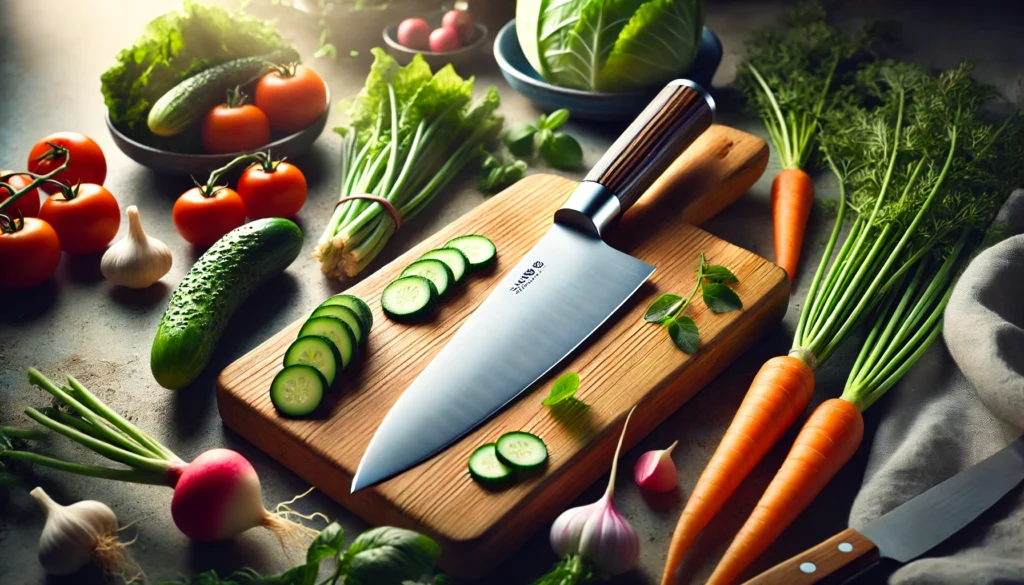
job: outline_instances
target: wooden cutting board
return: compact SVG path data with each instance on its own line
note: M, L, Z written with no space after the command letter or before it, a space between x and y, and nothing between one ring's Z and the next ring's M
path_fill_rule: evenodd
M631 447L716 376L767 329L780 321L787 303L788 283L783 271L766 260L689 225L709 218L746 191L765 170L768 149L760 138L726 127L714 126L689 149L614 228L613 245L657 267L652 279L560 369L481 427L439 455L378 486L349 495L350 482L369 440L392 404L447 341L463 320L551 225L553 214L576 185L573 181L550 175L533 175L486 202L347 291L368 301L374 313L374 324L362 365L345 377L327 416L305 420L286 420L277 415L268 397L269 386L302 321L297 321L225 369L218 380L218 403L223 422L280 462L372 524L403 526L431 535L443 546L440 568L462 579L477 578L490 570L537 531L544 528L583 491L610 468L612 453L627 411L638 404L624 444ZM401 325L382 316L378 299L383 288L411 261L455 236L477 232L493 239L499 252L495 273L471 278L445 302L432 323ZM735 287L745 306L742 311L714 316L699 299L688 312L700 327L701 347L692 357L677 350L660 327L641 321L646 307L661 293L689 294L701 251L711 263L727 265L741 280ZM543 437L551 456L546 472L500 492L487 492L469 478L466 465L470 451L509 430L525 430ZM590 408L564 411L541 406L554 377L566 371L578 372L582 381L578 396ZM495 323L495 335L501 335L501 324Z

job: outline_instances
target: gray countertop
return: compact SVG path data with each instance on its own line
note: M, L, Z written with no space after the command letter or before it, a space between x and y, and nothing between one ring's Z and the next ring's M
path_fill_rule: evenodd
M174 394L155 385L148 368L149 345L168 295L199 254L180 239L168 218L176 196L191 185L187 178L158 176L128 159L114 146L104 126L99 77L119 50L132 44L146 22L178 4L169 0L2 0L0 14L0 168L23 169L29 148L42 136L58 130L74 130L96 138L106 154L109 170L106 185L124 207L138 205L147 232L171 245L176 264L163 282L143 292L115 290L99 276L98 257L65 257L55 279L32 292L0 295L0 424L24 423L23 408L47 402L43 394L27 385L23 371L33 364L48 374L73 373L121 412L186 459L218 445L238 450L252 462L263 480L265 503L284 501L309 488L304 482L222 426L212 393L216 372L327 297L349 285L324 279L309 255L337 197L339 140L327 132L299 162L310 183L309 199L298 220L306 232L305 250L287 272L250 298L220 344L213 362L196 385ZM650 583L659 578L667 544L684 500L717 443L760 363L786 349L830 220L816 211L812 216L801 274L784 323L622 458L626 470L642 452L681 440L675 456L682 492L666 501L645 501L632 481L620 480L617 504L642 536L641 567L616 583ZM942 3L876 0L844 3L837 11L840 19L895 18L904 26L902 53L909 59L944 68L964 59L978 60L978 75L1012 98L1024 101L1024 44L1020 43L1024 10L1010 2ZM38 481L60 503L92 498L108 503L139 538L130 550L153 582L214 568L227 571L243 565L273 573L292 565L269 532L254 529L229 543L191 543L175 529L168 512L171 492L161 487L131 486L39 470ZM721 103L719 122L764 135L758 124L739 115L727 89L745 32L775 20L780 3L752 0L709 2L708 23L724 41L726 56L715 82ZM761 560L757 568L777 562L845 527L847 511L862 477L864 449ZM15 585L48 582L34 557L43 517L27 494L16 491L0 509L0 584ZM757 469L695 547L690 564L694 583L706 576L785 454L784 439ZM771 259L773 255L768 190L775 159L766 174L742 200L703 227L714 234ZM389 244L367 274L484 200L468 180L451 188ZM542 531L485 582L523 585L547 569L555 561ZM314 63L339 99L360 89L370 59L366 51L353 58L343 40L336 63ZM538 111L504 84L488 52L464 73L477 74L479 87L494 83L504 99L501 111L511 123L535 118ZM569 130L584 141L586 163L593 164L621 128L571 122ZM340 521L352 536L367 526L323 495L314 493L298 504L302 511L318 510ZM818 399L838 394L852 357L841 353L818 371ZM282 29L310 56L316 29L300 22L282 22ZM101 575L87 572L53 583L100 583ZM604 487L601 480L581 497L581 504L596 500ZM513 2L490 0L490 11L511 13ZM829 197L835 190L828 177L818 179L819 194ZM69 442L58 439L50 447L56 454L70 454ZM868 412L869 433L876 418Z

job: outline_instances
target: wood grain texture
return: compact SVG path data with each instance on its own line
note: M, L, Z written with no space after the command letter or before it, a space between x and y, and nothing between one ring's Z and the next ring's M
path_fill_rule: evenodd
M874 543L854 529L849 528L811 549L799 554L746 582L745 585L812 585L822 583L836 583L873 563L879 559L879 551Z
M218 380L218 403L223 422L287 467L371 523L407 527L436 537L444 551L439 565L459 578L474 578L487 572L550 521L610 467L610 457L627 410L638 403L625 444L631 447L706 384L783 316L789 287L781 268L685 223L707 217L743 193L763 173L767 152L761 139L716 125L691 148L684 160L614 228L615 246L658 267L654 275L624 308L575 354L561 371L577 371L583 381L578 396L591 407L580 412L556 412L540 405L550 386L551 377L523 394L516 402L449 449L393 479L350 496L350 480L371 437L392 404L509 269L550 227L552 215L573 189L574 182L550 175L530 176L459 219L348 291L368 301L374 313L374 325L362 364L345 376L326 417L288 421L277 416L268 398L268 387L302 321L297 321L225 369ZM499 251L496 269L492 275L471 277L447 299L432 323L404 326L384 318L378 301L381 291L411 260L457 235L479 232L493 239ZM744 311L715 316L698 300L689 312L700 326L703 347L691 357L677 350L660 327L642 322L644 308L661 293L690 291L699 253L734 270L741 282L735 287L745 304ZM471 480L465 466L471 450L517 428L543 437L552 455L546 472L500 492L487 492Z

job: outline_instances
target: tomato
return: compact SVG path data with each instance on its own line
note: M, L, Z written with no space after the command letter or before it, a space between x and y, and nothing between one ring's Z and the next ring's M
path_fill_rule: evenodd
M62 192L52 195L43 202L38 217L50 224L59 236L62 249L69 254L89 254L103 250L116 236L120 223L120 212L118 204L113 195L102 186L87 183L79 186L76 195L69 200Z
M264 164L254 164L243 172L238 181L237 190L245 205L246 215L251 219L271 217L291 218L295 216L305 203L307 195L307 184L303 173L295 166L286 162Z
M18 221L20 230L10 231L8 226L0 235L0 289L19 289L33 287L47 280L55 273L61 258L61 246L57 232L46 222L37 218L26 217L22 226Z
M210 196L205 196L198 186L184 193L175 203L172 213L173 221L180 235L187 241L195 246L204 247L210 246L230 231L244 224L245 220L245 204L237 192L228 188L219 188Z
M27 169L34 174L48 174L63 164L67 154L71 154L68 168L53 178L69 186L88 183L102 185L106 177L107 167L104 155L98 144L90 138L76 132L57 132L42 139L30 151ZM43 182L40 188L48 194L59 192L59 186ZM52 143L60 148L55 153L47 143Z
M205 150L212 154L236 153L256 149L270 142L270 124L266 115L258 108L250 104L236 106L226 105L217 106L207 114L202 123L202 140Z
M255 92L255 103L268 117L273 128L283 132L296 132L308 126L322 114L327 106L327 88L321 77L312 70L302 65L296 65L270 72L259 80Z
M0 212L14 218L18 216L19 210L23 217L37 217L40 207L40 200L39 189L36 188L20 197L16 202L0 211ZM6 181L9 185L17 191L21 190L32 182L31 176L23 175L15 175ZM0 201L6 201L11 194L6 188L0 188ZM0 171L0 177L9 173L12 171Z

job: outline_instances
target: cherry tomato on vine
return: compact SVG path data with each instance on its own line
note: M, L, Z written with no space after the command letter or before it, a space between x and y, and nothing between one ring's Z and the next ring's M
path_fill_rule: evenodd
M225 187L215 188L210 195L204 194L208 187L204 186L190 189L180 196L173 207L172 216L176 229L184 239L195 246L204 247L210 246L227 233L245 223L245 204L237 192Z
M48 174L62 165L69 153L70 157L67 169L57 174L54 178L68 186L88 183L102 185L106 177L107 167L104 155L98 144L89 137L73 132L57 132L42 139L30 151L27 169L34 174ZM55 193L60 190L58 186L51 183L43 183L40 188L47 193ZM55 151L49 144L59 147Z
M69 254L89 254L103 250L116 236L120 223L120 211L117 201L111 193L100 185L86 183L72 188L70 195L63 192L52 195L43 202L38 217L50 224L59 236L62 249Z
M222 154L240 152L256 149L270 142L270 125L266 115L259 108L250 104L234 105L230 103L217 106L205 116L202 126L202 140L205 150L212 154Z
M295 216L305 203L307 195L307 184L303 173L295 166L286 162L270 162L266 164L255 164L246 169L238 179L237 192L244 202L247 217L254 219L273 217L290 218Z
M9 222L0 218L0 257L0 289L20 289L32 287L42 283L51 277L56 271L61 258L61 246L57 232L46 222L37 218L27 217L22 221L16 219Z
M327 105L327 92L326 85L321 77L312 70L302 65L293 65L277 69L263 76L257 84L255 92L255 103L258 108L265 112L273 128L283 132L295 132L308 126L323 113Z
M23 217L34 217L38 216L40 205L40 199L39 188L36 188L29 192L23 195L11 205L0 211L1 212L13 218L18 216L19 210ZM30 184L32 180L28 175L16 175L9 178L6 183L16 191L20 191ZM0 202L6 201L11 196L11 192L0 186ZM0 176L8 174L12 171L0 171Z

